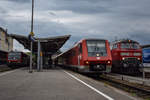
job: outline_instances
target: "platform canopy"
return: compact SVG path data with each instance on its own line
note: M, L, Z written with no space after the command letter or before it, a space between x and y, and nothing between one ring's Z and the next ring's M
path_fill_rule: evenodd
M49 53L51 54L52 52L52 54L58 51L70 37L70 35L65 35L63 36L50 37L46 38L35 38L35 41L33 43L33 52L34 52L36 53L38 49L38 41L40 41L41 45L42 52ZM10 34L10 36L14 39L15 39L25 47L23 48L30 50L30 42L31 42L28 37L28 36L19 35L15 34Z
M146 44L148 45L141 45L142 48L149 48L150 46L150 44Z

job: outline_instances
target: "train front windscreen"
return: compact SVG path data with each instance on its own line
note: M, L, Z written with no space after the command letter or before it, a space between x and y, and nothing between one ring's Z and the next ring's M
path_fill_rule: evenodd
M91 57L103 56L107 56L106 45L106 41L104 40L88 40L85 42L87 42L88 56Z
M121 48L126 49L140 49L140 47L138 43L133 43L128 42L124 43L121 43Z
M8 60L19 60L21 57L21 53L16 52L18 53L14 52L16 53L12 52L14 53L9 53L8 56Z

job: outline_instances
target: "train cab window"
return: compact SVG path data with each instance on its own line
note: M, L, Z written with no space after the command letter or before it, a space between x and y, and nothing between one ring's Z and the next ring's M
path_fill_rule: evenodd
M82 53L82 46L81 42L78 46L79 48L79 52Z
M106 45L106 41L104 40L88 40L85 42L87 42L88 56L90 57L94 57L98 55L101 56L107 56Z
M8 54L8 59L11 60L17 60L21 58L21 53L17 52L13 52Z
M121 48L130 48L130 43L121 43Z
M113 50L114 49L118 48L117 44L114 44L113 46Z
M139 49L140 47L140 45L136 43L131 43L131 48L135 49Z
M121 48L125 48L129 49L130 48L135 49L139 49L140 48L139 44L135 43L121 43Z

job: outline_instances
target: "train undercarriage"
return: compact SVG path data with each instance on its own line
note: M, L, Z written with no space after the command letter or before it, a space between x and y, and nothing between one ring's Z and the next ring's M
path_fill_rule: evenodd
M136 59L131 59L133 60L129 59L126 59L124 60L113 62L112 68L112 72L115 73L123 74L130 75L140 75L141 74L140 69L142 66L141 62Z

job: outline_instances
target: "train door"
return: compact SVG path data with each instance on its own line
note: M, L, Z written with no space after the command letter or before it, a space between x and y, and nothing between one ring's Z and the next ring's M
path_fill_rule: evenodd
M117 49L118 48L118 44L114 44L111 51L113 61L117 61L118 59L118 55L119 57Z
M82 45L81 42L78 46L79 51L78 49L79 52L78 53L78 65L81 65L82 59Z

